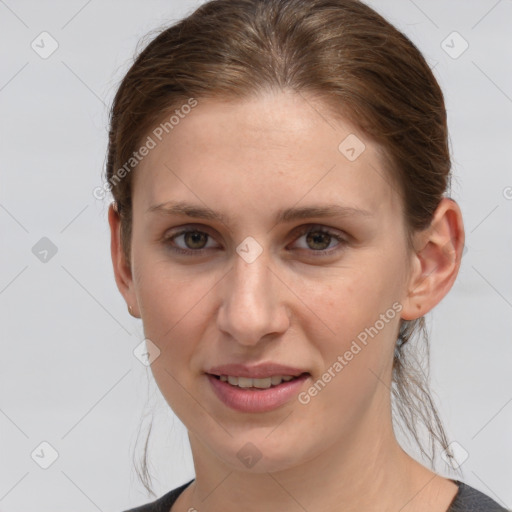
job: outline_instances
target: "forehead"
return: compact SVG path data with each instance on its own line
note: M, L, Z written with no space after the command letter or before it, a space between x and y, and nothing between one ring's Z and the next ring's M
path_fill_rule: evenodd
M134 211L137 205L145 211L153 205L171 200L194 199L213 209L217 206L236 216L242 210L260 214L271 209L277 210L300 202L305 205L325 201L382 213L385 209L390 214L400 214L397 190L384 168L381 148L369 139L346 120L335 117L326 105L302 94L284 92L267 94L248 99L233 101L222 101L218 99L198 99L195 108L178 111L170 123L172 113L164 117L160 125L154 127L148 135L154 146L142 160L134 172Z

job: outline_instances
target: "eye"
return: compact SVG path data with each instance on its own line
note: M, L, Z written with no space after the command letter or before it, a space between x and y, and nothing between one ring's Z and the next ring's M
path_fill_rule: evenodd
M181 254L195 255L202 254L203 250L214 248L216 247L207 243L212 241L212 237L207 233L196 228L186 228L188 229L183 229L173 234L165 236L163 242L172 250ZM175 241L180 239L182 237L182 246Z
M301 249L307 250L313 253L318 253L314 256L325 256L342 249L347 242L347 240L337 232L332 231L323 227L313 226L306 226L298 233L299 237L298 240L305 236L305 246L299 247Z
M303 236L305 244L298 244L299 250L305 250L316 256L324 256L329 255L342 249L345 244L349 242L337 232L332 231L321 226L304 226L296 235L299 241ZM204 251L218 248L210 234L195 227L189 227L167 235L163 239L163 243L169 247L169 249L179 254L190 255L202 255Z

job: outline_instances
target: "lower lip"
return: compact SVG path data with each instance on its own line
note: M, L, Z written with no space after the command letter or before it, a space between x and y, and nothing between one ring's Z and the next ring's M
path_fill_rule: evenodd
M221 380L207 373L208 379L217 397L227 406L237 411L254 413L271 411L281 406L298 394L305 380L309 379L309 373L287 382L284 381L280 384L267 389L249 388L239 388Z

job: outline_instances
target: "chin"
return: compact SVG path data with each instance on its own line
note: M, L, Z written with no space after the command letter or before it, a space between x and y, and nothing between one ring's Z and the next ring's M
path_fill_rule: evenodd
M290 437L276 437L273 443L269 438L265 439L269 431L265 428L265 433L260 436L251 435L235 436L229 439L228 444L221 443L214 446L210 445L210 450L216 454L230 470L239 472L241 471L254 474L273 473L288 470L308 460L306 454L298 451L297 446L301 446L300 440L295 440Z

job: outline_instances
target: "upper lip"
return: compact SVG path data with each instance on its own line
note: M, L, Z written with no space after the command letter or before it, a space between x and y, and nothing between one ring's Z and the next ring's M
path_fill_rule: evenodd
M211 374L218 376L223 375L238 377L255 378L267 378L273 376L298 376L304 373L310 373L305 370L275 363L262 363L257 365L249 366L242 364L226 364L213 367L205 372Z

